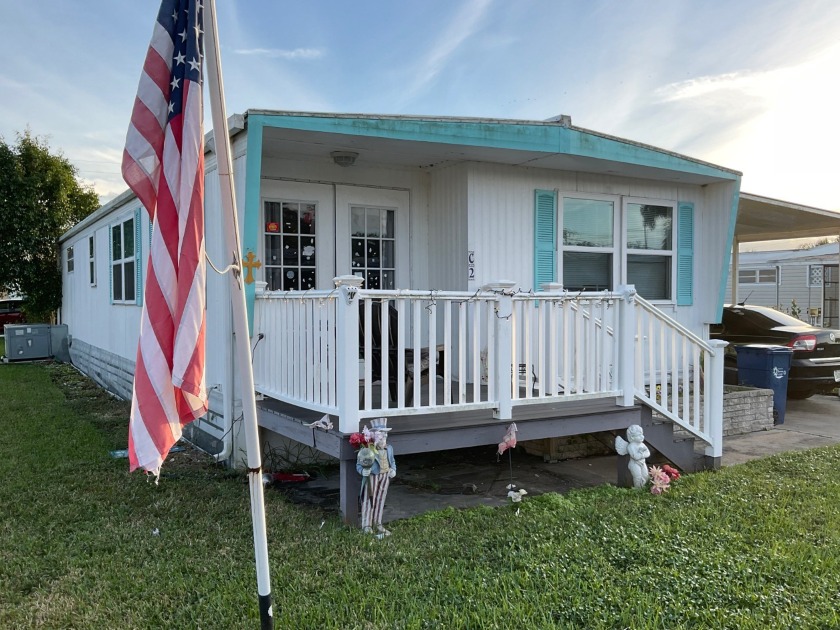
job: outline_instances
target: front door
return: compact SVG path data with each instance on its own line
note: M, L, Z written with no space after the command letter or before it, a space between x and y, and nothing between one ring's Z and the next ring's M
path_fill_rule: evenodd
M407 191L388 189L376 189L353 186L336 186L336 263L337 275L355 275L365 279L364 289L410 289L409 250L409 195Z

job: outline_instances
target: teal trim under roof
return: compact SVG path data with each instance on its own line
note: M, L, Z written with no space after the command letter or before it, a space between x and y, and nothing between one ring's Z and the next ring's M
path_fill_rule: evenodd
M247 113L248 125L256 124L260 126L400 140L528 151L593 158L724 179L734 181L740 176L738 172L650 146L554 122L456 118L292 113L255 110Z

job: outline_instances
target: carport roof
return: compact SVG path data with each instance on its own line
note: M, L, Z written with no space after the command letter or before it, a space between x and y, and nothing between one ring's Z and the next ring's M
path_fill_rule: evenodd
M840 236L840 212L831 211L742 192L739 199L735 236L739 243L801 238Z

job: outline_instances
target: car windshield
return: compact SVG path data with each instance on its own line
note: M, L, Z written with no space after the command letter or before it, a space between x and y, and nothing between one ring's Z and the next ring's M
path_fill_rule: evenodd
M749 307L727 307L730 314L738 317L742 317L754 326L765 328L773 328L781 326L806 326L806 323L782 312L768 307L751 306Z

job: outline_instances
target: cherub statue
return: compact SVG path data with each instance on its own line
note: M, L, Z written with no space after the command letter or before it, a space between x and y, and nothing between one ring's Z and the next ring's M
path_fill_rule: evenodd
M386 418L379 418L371 421L371 430L364 430L371 435L373 444L362 448L358 451L356 468L358 473L362 475L362 486L360 498L361 504L361 525L364 532L374 534L381 538L391 534L382 524L382 520L385 501L391 479L396 476L396 465L392 447L387 444L387 434L388 430Z
M651 456L648 448L644 443L644 436L642 426L634 424L628 427L626 434L628 440L624 440L621 436L616 436L615 443L615 448L619 455L629 455L630 459L628 463L628 468L632 476L634 488L641 488L645 486L649 478L649 471L646 463L646 459Z

